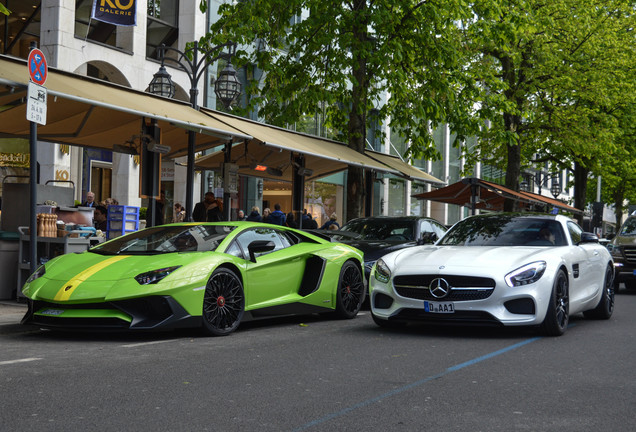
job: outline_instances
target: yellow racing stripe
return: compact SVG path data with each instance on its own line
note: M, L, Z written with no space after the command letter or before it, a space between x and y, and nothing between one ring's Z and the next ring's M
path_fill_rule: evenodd
M54 298L55 301L65 301L69 299L73 292L78 286L92 275L114 263L129 257L130 256L115 256L96 264L81 272L64 284L63 285Z

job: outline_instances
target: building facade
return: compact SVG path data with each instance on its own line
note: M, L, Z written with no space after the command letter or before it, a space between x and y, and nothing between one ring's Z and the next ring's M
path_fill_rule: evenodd
M198 39L205 34L211 22L217 19L216 12L222 1L210 0L208 14L199 11L199 0L94 0L0 0L12 13L7 17L1 17L0 46L4 54L27 59L30 43L35 42L44 53L50 67L100 79L138 90L145 90L161 64L157 51L162 44L185 52L188 43ZM41 184L49 180L72 181L75 186L75 200L83 203L89 190L95 192L98 202L112 196L122 205L146 206L139 193L139 161L137 157L121 153L40 142L37 149ZM392 175L379 175L372 191L367 191L373 199L372 213L393 216L413 214L431 216L448 226L468 215L467 207L420 201L410 198L414 194L430 190L430 184L409 181ZM305 205L319 223L335 212L341 222L344 215L346 173L340 173L305 185ZM233 201L234 210L243 209L248 213L252 206L273 208L276 202L284 209L291 210L291 184L252 177L240 178L240 191ZM434 138L442 158L436 161L414 160L413 165L449 184L459 181L463 176L464 167L460 147L472 143L455 143L455 138L445 125L434 130ZM162 161L162 189L166 191L165 220L170 222L172 203L185 201L186 179L185 157L171 161ZM386 119L378 121L376 129L369 131L369 148L402 157L409 145L390 130ZM90 18L94 4L97 8L112 5L123 7L136 6L136 26L116 26ZM198 105L217 109L216 97L210 83L217 75L220 65L216 63L209 66L198 84ZM206 190L221 190L223 184L218 173L208 171L195 175L194 202L198 201ZM164 64L177 86L175 98L188 101L191 84L187 75L168 61ZM478 164L471 175L501 182L503 175ZM8 165L1 174L24 172L27 168ZM304 130L298 125L293 125L293 129L320 135L320 128L317 122L312 130ZM239 76L245 82L246 71L239 71ZM567 183L564 177L561 184Z

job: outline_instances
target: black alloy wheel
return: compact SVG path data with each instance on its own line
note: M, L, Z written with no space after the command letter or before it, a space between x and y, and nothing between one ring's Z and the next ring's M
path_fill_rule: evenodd
M609 319L613 313L615 302L615 287L613 279L614 279L614 270L611 264L609 264L606 269L603 285L603 294L597 306L593 309L583 313L586 318L597 319Z
M341 269L337 290L336 303L336 315L341 318L349 319L355 317L359 311L365 298L365 287L360 266L352 261L346 261Z
M569 321L569 299L568 295L569 287L567 276L561 268L556 275L547 312L544 321L541 325L541 329L542 333L548 336L559 336L563 334L567 328Z
M234 331L239 325L244 314L245 300L242 283L236 274L232 271L226 268L220 268L214 271L207 284L204 296L203 305L203 326L205 331L210 335L221 336L227 335Z

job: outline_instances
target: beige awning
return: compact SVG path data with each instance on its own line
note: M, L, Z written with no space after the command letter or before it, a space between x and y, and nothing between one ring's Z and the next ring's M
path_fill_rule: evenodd
M312 169L312 174L305 177L306 180L314 180L344 170L350 165L406 177L421 181L444 184L443 182L392 156L371 152L359 153L340 142L296 132L210 110L202 109L202 111L224 124L232 128L254 137L248 144L243 143L234 145L231 151L231 161L239 165L239 173L244 175L291 181L292 175L292 153L305 155L305 167ZM197 159L196 165L201 169L220 169L225 156L221 151ZM283 172L281 177L266 171L256 171L257 166L274 168Z
M229 127L240 131L255 138L249 144L248 152L241 146L232 149L232 161L242 166L248 166L258 162L284 171L284 177L291 179L291 153L301 154L306 157L306 167L314 170L311 178L321 177L328 174L344 170L350 165L371 169L394 172L396 171L338 142L297 132L206 109L200 110ZM217 165L219 156L211 156L196 163L200 166ZM262 177L259 172L253 171L245 174Z
M162 144L171 147L168 158L186 155L187 141L187 130L196 130L196 150L198 151L222 144L231 139L251 139L251 137L191 108L189 104L171 99L163 98L122 86L50 68L45 86L48 92L46 125L38 125L38 140L112 150L115 144L126 145L127 141L136 141L141 132L141 117L157 120L162 132ZM0 55L0 136L29 137L31 124L26 119L26 88L30 79L25 61Z
M422 182L434 184L438 186L447 184L445 182L401 160L398 157L383 153L367 150L366 149L365 154L370 157L398 171L410 180L414 180Z

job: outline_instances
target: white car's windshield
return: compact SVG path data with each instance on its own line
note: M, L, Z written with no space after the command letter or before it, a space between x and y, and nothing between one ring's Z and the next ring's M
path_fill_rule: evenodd
M469 218L458 223L445 234L437 245L489 246L563 246L568 244L560 223L552 219L502 215L488 215Z

